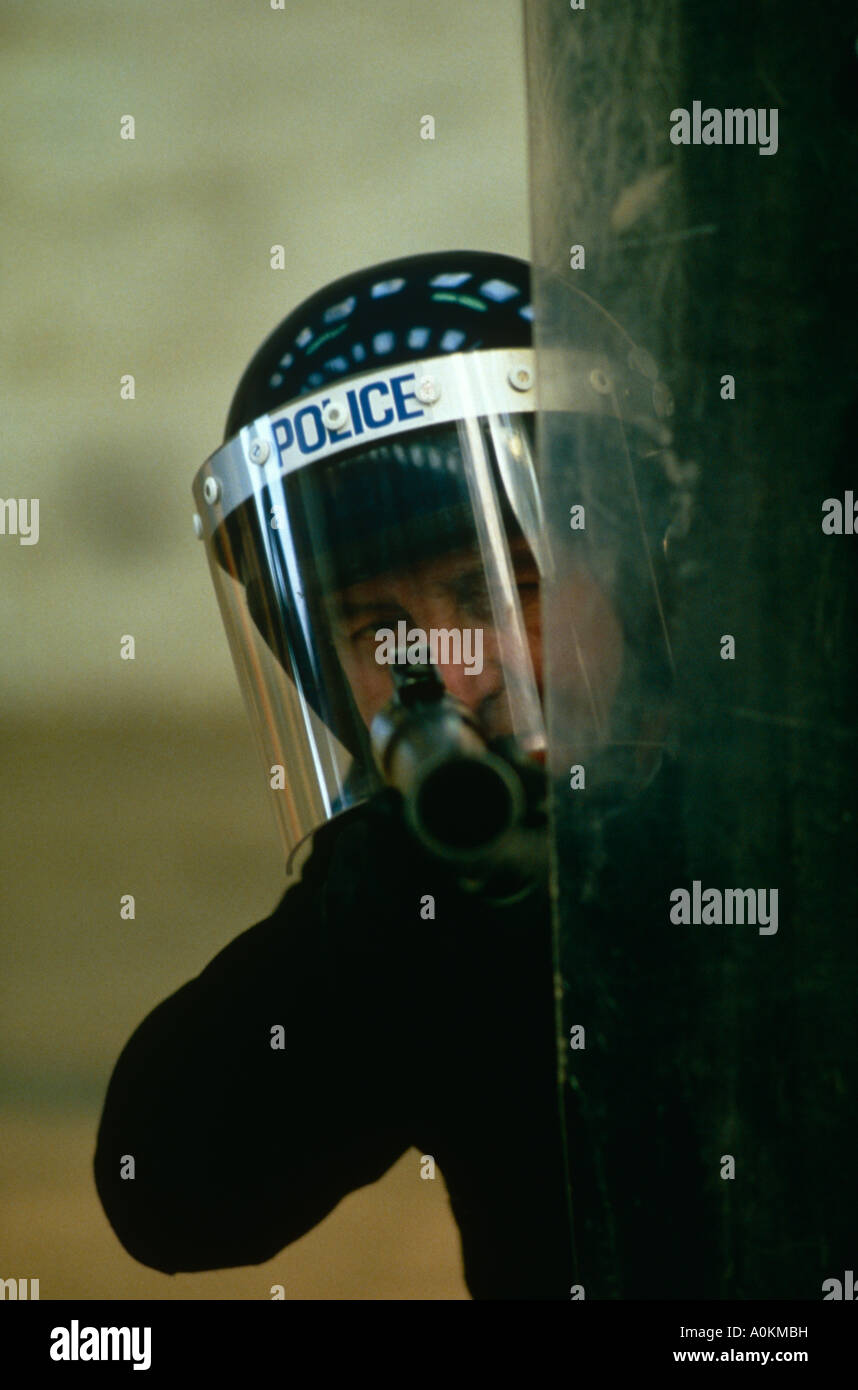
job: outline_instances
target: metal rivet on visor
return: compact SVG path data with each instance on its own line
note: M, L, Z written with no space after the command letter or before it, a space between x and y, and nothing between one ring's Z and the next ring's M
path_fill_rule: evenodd
M221 493L221 487L219 482L214 476L210 476L205 479L203 486L203 494L206 502L212 505L220 499Z
M417 387L416 393L417 397L423 404L430 405L435 403L439 400L441 392L438 384L431 376L426 376L422 378Z
M261 438L256 438L250 444L248 450L248 457L251 462L258 465L262 465L267 461L270 451L270 447L267 441Z
M608 394L612 388L612 381L602 369L596 368L590 372L589 377L590 383L594 389L600 394Z
M322 415L323 423L332 432L336 432L343 428L347 422L348 416L345 406L339 402L333 400L323 407Z
M520 365L509 370L508 377L509 384L516 390L521 391L525 391L530 389L533 383L533 374L530 368L524 365Z

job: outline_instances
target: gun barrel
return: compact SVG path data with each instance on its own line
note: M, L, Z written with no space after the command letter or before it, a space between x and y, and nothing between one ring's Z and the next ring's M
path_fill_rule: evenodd
M466 708L447 695L444 699L404 707L395 700L373 721L372 734L377 760L388 783L402 793L406 820L421 844L432 853L453 864L476 866L488 859L524 813L525 801L520 781L512 767L490 751Z

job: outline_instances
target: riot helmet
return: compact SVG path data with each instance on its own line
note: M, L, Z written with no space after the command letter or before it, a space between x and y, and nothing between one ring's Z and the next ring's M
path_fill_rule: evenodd
M564 572L570 595L569 664L578 673L550 675L571 702L576 753L609 756L612 711L630 665L616 578L625 561L620 539L569 564L551 553L536 462L536 381L529 265L506 255L462 250L402 258L346 276L309 298L284 319L255 355L242 378L228 414L224 444L203 465L194 482L198 521L243 693L275 800L276 817L287 854L320 824L371 796L383 783L368 734L373 719L390 695L394 659L431 660L454 695L468 706L487 741L512 740L523 755L543 760L546 753L542 702L546 678L540 659L540 589ZM542 409L559 410L569 422L567 451L549 461L570 500L617 520L617 478L626 486L630 438L637 459L665 446L645 377L607 354L582 300L587 326L580 351L547 373ZM600 495L578 496L576 458L604 457Z

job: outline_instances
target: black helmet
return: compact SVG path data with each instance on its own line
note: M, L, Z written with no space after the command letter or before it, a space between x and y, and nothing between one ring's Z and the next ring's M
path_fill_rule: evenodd
M253 357L236 390L227 419L225 439L230 439L239 429L284 404L355 375L453 353L531 346L530 265L510 256L474 251L446 251L398 259L345 276L311 296L281 322Z
M286 850L324 820L369 795L380 783L367 736L370 719L391 692L381 633L438 635L439 666L448 686L473 709L488 736L514 737L524 753L538 753L545 745L538 671L532 659L538 639L538 589L553 571L534 463L535 376L529 265L515 257L475 251L450 251L397 259L342 278L302 303L271 334L246 369L229 409L225 443L204 465L194 482L199 534L204 538L228 636L263 755ZM565 363L560 410L582 423L609 457L620 409L628 432L653 415L641 383L616 366L588 327L587 349ZM614 393L604 391L605 372L613 372ZM574 447L563 466L573 478Z

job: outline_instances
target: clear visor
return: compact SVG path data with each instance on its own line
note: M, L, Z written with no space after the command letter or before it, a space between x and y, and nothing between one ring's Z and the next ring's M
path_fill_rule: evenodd
M209 459L195 479L194 492L211 571L238 674L262 756L286 855L320 824L368 797L382 785L369 737L371 722L393 696L392 662L430 659L450 693L467 705L488 743L512 737L525 755L545 758L540 592L557 578L533 458L535 388L532 355L522 350L462 354L354 378L255 421ZM577 739L589 748L606 741L623 665L623 633L607 590L611 579L582 564L563 578L569 589L569 663L564 676L576 693ZM591 363L581 363L580 386L565 382L563 409L602 440L606 458L616 426L606 396L593 389Z

